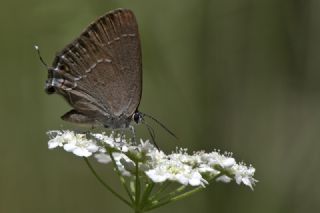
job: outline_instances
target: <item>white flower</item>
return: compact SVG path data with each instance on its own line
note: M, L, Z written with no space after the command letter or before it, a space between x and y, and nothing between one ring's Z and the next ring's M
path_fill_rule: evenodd
M233 179L225 175L221 175L223 176L219 176L216 180L216 181L220 181L226 183L232 182L230 181Z
M253 190L253 187L257 181L257 180L253 178L253 176L255 172L255 168L251 167L253 166L248 167L242 164L237 164L232 167L232 171L233 171L235 176L235 180L237 184L241 184L242 183L248 186Z
M58 136L54 138L49 140L48 144L48 148L51 149L53 149L57 147L62 147L64 142L64 138L60 136Z
M204 184L208 182L202 178L201 174L197 171L192 169L192 167L181 162L173 160L168 160L162 162L153 169L151 169L145 172L150 179L155 182L163 182L167 180L178 182L184 185L188 185L195 186L201 185L204 186Z
M130 144L124 145L125 147L125 151L122 152L127 152L129 156L135 157L141 159L139 158L147 156L151 153L158 151L155 146L147 141L143 142L145 141L140 140L140 143L136 145Z
M200 164L197 168L197 170L200 172L198 173L211 175L215 176L221 173L220 172L220 171L217 170L206 164Z
M140 143L138 147L140 151L141 152L145 153L149 153L153 151L158 151L158 149L152 144L148 141L148 140L144 142L141 138L140 141Z
M155 165L160 163L165 160L166 160L167 156L166 154L165 156L165 153L156 149L151 151L150 151L145 155L148 157L150 164L154 164Z
M92 140L88 140L81 137L76 137L74 138L64 145L64 149L69 152L71 152L78 156L83 157L88 157L92 155L92 153L96 152L100 149L99 148Z
M95 133L82 134L71 131L51 131L47 133L50 137L48 144L49 150L58 147L62 147L67 151L79 156L89 157L93 154L98 162L107 164L111 162L110 153L112 154L117 169L123 176L132 177L136 176L136 163L138 163L139 172L139 176L145 176L155 183L159 183L167 181L177 182L183 185L198 186L205 186L210 180L214 180L227 183L233 180L238 184L242 183L252 189L257 181L253 177L256 170L251 166L247 167L242 163L237 163L230 153L220 154L219 150L208 153L201 151L188 154L186 149L177 147L176 151L168 155L163 152L158 150L155 146L148 141L141 140L138 144L129 143L125 138L115 137L114 132L110 135Z
M63 146L63 147L67 152L71 152L78 156L84 157L88 157L99 150L99 146L97 146L96 142L90 139L87 139L85 134L73 133L75 132L67 131L52 131L47 133L51 136L54 134L56 134L55 138L51 139L48 143L49 148L54 148L58 146Z
M112 154L119 171L123 176L131 176L133 171L134 171L135 165L133 161L128 158L125 154L121 153L118 153L116 152Z
M66 130L64 133L60 131L50 131L47 133L51 139L49 140L48 144L48 148L51 149L58 147L63 147L63 145L70 137L69 135L74 133Z
M109 155L105 153L98 153L93 156L97 159L97 161L100 163L107 164L111 162L111 159Z
M209 165L214 166L220 166L223 168L228 168L232 167L236 163L235 159L231 157L227 157L217 152L212 152L210 153L202 153L200 154L202 161Z
M167 180L169 175L168 174L166 171L158 168L154 168L156 169L153 169L146 171L146 173L151 180L156 183L163 182Z
M92 134L92 136L99 140L99 141L104 143L104 145L106 145L108 147L112 148L117 147L117 145L115 141L115 138L113 136L113 132L110 136L103 134L105 133L101 134L95 133L96 134Z

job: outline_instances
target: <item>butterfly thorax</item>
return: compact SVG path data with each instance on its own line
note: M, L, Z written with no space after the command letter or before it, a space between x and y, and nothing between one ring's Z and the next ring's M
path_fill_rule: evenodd
M104 127L114 129L118 129L127 128L129 127L132 120L130 116L129 118L125 116L120 116L118 117L109 117L104 120L105 121L100 121L103 125Z
M127 128L131 125L130 124L132 121L136 123L136 124L140 124L142 122L143 118L143 113L136 111L133 115L128 117L124 115L113 117L108 118L103 122L103 126L107 128L117 129L120 128Z

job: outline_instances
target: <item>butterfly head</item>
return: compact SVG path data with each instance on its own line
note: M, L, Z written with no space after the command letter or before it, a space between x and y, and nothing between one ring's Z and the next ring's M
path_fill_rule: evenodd
M135 123L139 124L143 122L143 120L144 114L138 111L137 111L132 115L132 119Z
M55 93L56 90L55 89L53 86L47 86L46 85L45 90L47 94L51 94Z
M48 78L45 83L45 92L48 94L52 94L56 92L56 90L53 83L54 79L53 74L53 70L52 68L48 68Z

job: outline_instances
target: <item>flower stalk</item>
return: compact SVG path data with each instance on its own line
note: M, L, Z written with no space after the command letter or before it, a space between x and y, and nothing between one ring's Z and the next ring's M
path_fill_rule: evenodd
M126 205L131 206L131 203L129 202L124 198L120 195L114 190L106 183L102 180L93 168L89 162L87 158L84 158L85 161L90 170L100 183L108 190L114 195L126 204Z

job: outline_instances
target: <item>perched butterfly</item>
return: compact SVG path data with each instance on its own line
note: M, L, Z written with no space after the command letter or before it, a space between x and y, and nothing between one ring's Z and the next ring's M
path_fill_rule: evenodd
M82 34L57 54L51 67L49 67L45 64L38 51L41 60L48 68L48 78L46 81L45 91L49 94L56 93L63 96L73 109L63 115L61 119L76 123L96 125L102 125L107 128L117 129L118 128L128 128L131 122L140 123L145 123L143 117L147 116L158 123L170 133L173 135L167 128L154 118L138 111L142 92L142 67L140 39L136 19L132 11L127 9L117 9L104 15L88 26ZM146 124L149 131L154 139L154 134L152 128Z

